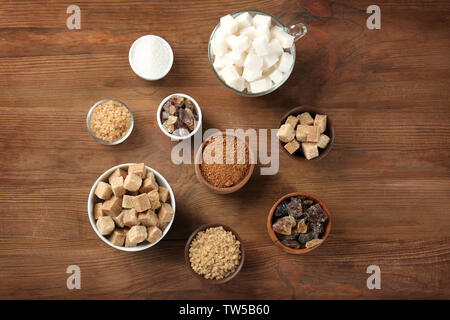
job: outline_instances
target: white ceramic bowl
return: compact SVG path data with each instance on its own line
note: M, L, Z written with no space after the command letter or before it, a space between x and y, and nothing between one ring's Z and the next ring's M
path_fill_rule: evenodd
M107 237L101 235L96 226L96 222L94 218L94 208L95 204L101 201L95 194L95 189L97 185L100 181L108 182L108 178L111 173L118 168L128 168L128 166L135 163L127 163L125 164L121 164L109 169L105 172L97 179L93 185L89 194L88 205L88 214L91 225L94 230L98 236L100 238L106 243L112 247L119 250L132 252L141 251L149 248L155 245L167 234L170 229L175 217L176 204L174 194L172 189L168 183L162 175L158 172L150 167L146 166L146 169L154 173L156 180L159 185L168 189L170 196L170 203L172 207L174 212L174 216L172 220L164 230L162 236L158 241L154 243L150 243L145 240L145 241L138 245L134 247L130 247L118 246L113 244L109 241Z
M169 43L164 39L158 36L154 35L144 35L133 42L132 46L130 47L129 54L129 63L131 67L135 74L144 79L147 80L153 81L154 80L159 80L166 76L171 69L174 59L173 51ZM132 53L135 48L137 43L140 41L144 41L149 38L153 38L158 39L168 48L169 52L169 57L170 61L168 67L159 77L153 78L152 78L147 75L140 73L137 69L132 58Z
M179 141L187 139L193 136L198 132L201 127L202 121L202 113L200 108L196 100L189 96L185 94L180 93L176 93L168 96L164 99L163 99L158 108L156 115L158 124L162 132L167 136L174 140ZM163 127L161 119L161 115L164 103L165 104L172 96L181 96L190 100L193 102L197 112L198 118L197 122L196 120L196 125L194 129L189 135L183 136L178 136L171 134Z

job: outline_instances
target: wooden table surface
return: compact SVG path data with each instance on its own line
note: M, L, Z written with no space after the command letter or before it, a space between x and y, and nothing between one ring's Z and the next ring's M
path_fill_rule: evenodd
M367 8L373 1L286 0L282 1L183 1L1 1L0 5L0 158L2 170L0 192L0 298L126 299L329 299L333 298L370 299L449 298L450 234L450 163L449 158L450 126L450 5L448 1L378 1L381 11L381 31L366 28ZM174 165L169 155L173 145L156 125L156 109L162 99L173 92L188 93L200 103L204 118L204 128L276 128L283 114L297 105L308 104L324 110L334 122L336 133L334 148L327 157L317 162L295 161L280 151L280 169L277 175L262 176L258 165L250 182L239 192L229 195L213 195L196 180L193 165ZM277 91L267 96L256 98L241 97L229 91L216 80L208 65L207 48L210 33L222 15L245 8L257 8L274 14L287 24L303 21L308 25L309 34L298 42L296 64L290 79ZM166 238L151 250L135 253L120 252L104 244L92 230L87 215L87 197L93 182L108 168L125 162L144 162L162 173L174 189L177 204L176 219ZM320 248L302 256L289 255L273 245L267 234L265 222L270 207L280 196L293 191L304 191L315 195L326 203L333 217L332 233ZM224 223L235 229L243 239L248 258L241 273L229 284L208 287L191 275L184 262L184 247L187 238L196 227L206 223ZM102 98L115 98L125 102L135 115L135 128L129 139L119 146L109 147L95 142L86 131L85 117L91 105ZM137 78L128 64L128 50L133 41L143 34L157 34L168 40L174 50L175 60L172 70L162 81L150 82ZM81 30L68 30L66 7L76 3L81 9ZM69 290L66 286L68 265L78 265L81 270L81 290ZM366 285L368 265L378 265L381 270L381 290L369 290Z

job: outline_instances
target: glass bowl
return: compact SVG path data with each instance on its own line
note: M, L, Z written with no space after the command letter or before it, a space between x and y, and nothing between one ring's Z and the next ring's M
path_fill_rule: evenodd
M245 92L243 91L239 91L227 85L224 81L219 75L213 66L214 60L213 61L214 56L211 49L211 42L214 37L216 32L220 26L220 23L218 23L211 34L208 45L208 55L209 63L213 73L220 82L227 88L233 92L243 96L252 97L262 96L270 93L274 91L280 87L289 77L293 69L295 64L296 54L296 47L295 42L299 39L303 37L307 32L307 27L302 23L298 23L288 27L284 24L276 17L266 12L259 10L255 10L251 9L249 10L242 10L229 14L234 18L242 14L247 12L251 15L260 14L272 17L271 18L273 23L281 28L286 32L294 36L294 43L288 51L293 57L294 62L291 67L289 71L285 73L283 80L277 84L273 86L268 90L256 93Z
M122 102L116 99L102 99L94 104L90 109L87 115L86 122L87 128L89 133L93 139L102 144L107 145L117 145L121 143L127 139L131 133L134 127L134 118L132 113L128 107ZM129 129L127 133L121 138L118 140L111 142L104 141L96 137L94 133L92 131L90 125L90 121L92 114L96 107L102 103L106 102L108 101L114 101L124 106L128 111L130 115L131 120L131 124Z

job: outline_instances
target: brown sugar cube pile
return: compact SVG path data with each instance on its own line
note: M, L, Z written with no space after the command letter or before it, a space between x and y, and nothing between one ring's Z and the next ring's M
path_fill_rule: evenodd
M169 189L159 186L154 173L147 170L144 163L129 165L128 170L116 169L108 178L108 182L100 181L95 189L95 194L100 201L94 205L94 217L99 234L106 235L113 245L131 247L136 246L144 242L155 243L162 237L164 230L174 218L174 211L170 203L170 194Z
M325 133L327 126L327 115L316 114L314 119L309 112L304 112L296 116L291 115L286 119L285 123L281 125L277 135L281 142L285 143L284 147L291 155L301 150L306 159L310 160L319 156L319 148L324 149L328 146L330 139Z

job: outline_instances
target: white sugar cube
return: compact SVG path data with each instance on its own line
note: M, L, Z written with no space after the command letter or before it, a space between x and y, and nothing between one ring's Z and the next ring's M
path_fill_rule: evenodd
M276 38L275 35L276 37L276 33L285 31L283 30L284 29L278 26L275 26L271 28L271 29L272 38Z
M224 67L234 64L233 63L232 51L227 51L227 53L223 55L224 62L225 66Z
M292 47L294 40L294 36L293 36L282 30L275 29L277 30L271 34L276 38L277 39L278 39L283 48L287 49Z
M211 47L212 51L215 56L223 56L228 51L228 47L224 38L214 38L211 42Z
M251 26L253 22L252 20L253 20L252 16L247 12L245 12L236 17L235 20L237 21L239 29L242 29Z
M226 16L220 18L220 27L224 30L226 34L234 34L238 29L238 24L236 20L230 15L226 15Z
M242 74L244 79L250 82L254 81L258 79L262 76L262 70L260 69L254 69L246 67L244 67L243 74Z
M225 29L226 28L223 28L219 26L216 30L214 34L214 38L221 38L225 39L227 35L227 33Z
M230 86L235 85L235 84L238 80L240 77L236 69L233 65L230 65L225 67L221 70L220 74L225 82Z
M259 26L255 29L255 33L256 37L260 37L261 36L265 38L267 42L269 42L271 38L271 33L269 27L262 25L263 26Z
M288 72L293 64L293 56L290 54L286 52L284 52L281 57L280 60L279 64L278 69L280 72Z
M253 40L252 45L253 49L254 48L257 55L259 56L263 56L267 54L268 54L268 43L266 39L264 37L260 36L258 38L258 36Z
M270 79L266 78L263 78L258 80L250 82L250 89L252 93L256 93L263 92L269 90L272 86L272 82Z
M239 77L238 79L231 84L229 85L233 88L239 91L243 91L245 88L245 81L243 77Z
M260 26L264 26L264 25L270 28L271 24L271 17L266 15L265 15L258 14L253 17L253 25L257 27Z
M274 55L268 55L270 54L263 56L263 69L267 69L273 66L277 63L279 59L278 56Z
M220 71L222 69L227 65L225 60L224 57L218 56L216 56L214 60L213 66L216 71Z
M247 50L250 47L251 43L248 37L244 35L234 36L236 35L231 35L226 38L226 43L227 43L229 47L231 47L233 51L238 51L242 52Z
M256 36L256 30L254 26L250 26L240 30L240 35L244 35L248 37L249 40L253 40Z
M261 69L263 65L263 59L255 54L253 53L249 53L246 58L244 64L245 67L252 69Z
M283 79L283 73L276 69L271 74L270 72L269 77L275 84L275 85L282 81Z
M244 66L244 61L246 60L247 54L243 52L233 50L230 55L230 57L233 65L240 66L240 67Z
M283 48L280 43L278 39L275 38L270 41L268 45L268 54L271 55L276 55L278 58L283 52Z

